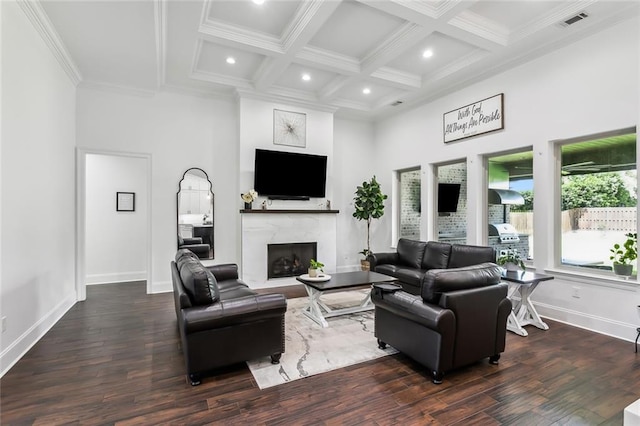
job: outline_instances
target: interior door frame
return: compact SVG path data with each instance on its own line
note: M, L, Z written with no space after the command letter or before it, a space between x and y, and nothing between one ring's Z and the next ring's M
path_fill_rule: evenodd
M151 237L151 202L152 198L151 171L151 154L123 152L77 147L76 150L76 278L76 297L77 301L82 301L86 300L86 182L86 159L88 155L102 155L118 157L145 159L147 165L146 184L147 195L146 206L146 270L146 294L152 293L152 268Z

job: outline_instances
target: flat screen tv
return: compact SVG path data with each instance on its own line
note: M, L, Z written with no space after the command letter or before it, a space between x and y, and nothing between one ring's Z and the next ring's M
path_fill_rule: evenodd
M447 213L456 212L459 198L461 184L449 183L438 183L438 213Z
M327 160L326 156L259 149L255 151L254 188L259 195L266 196L271 199L298 200L304 200L314 197L320 198L325 196Z

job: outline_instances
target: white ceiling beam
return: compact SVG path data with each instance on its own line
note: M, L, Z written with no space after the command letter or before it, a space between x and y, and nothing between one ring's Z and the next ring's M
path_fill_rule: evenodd
M155 38L156 50L157 87L161 87L165 84L166 78L166 43L167 21L167 0L155 0L154 3Z
M334 13L341 1L329 0L308 0L300 5L294 17L284 32L280 42L284 51L284 55L274 60L267 58L265 65L260 67L259 72L254 77L254 82L257 90L265 90L276 82L283 72L288 68L296 54L306 46L306 45L322 27L330 16Z
M414 46L429 35L432 31L412 23L406 23L399 28L381 44L363 58L361 65L362 73L368 74L385 65L390 61L402 54L408 49Z

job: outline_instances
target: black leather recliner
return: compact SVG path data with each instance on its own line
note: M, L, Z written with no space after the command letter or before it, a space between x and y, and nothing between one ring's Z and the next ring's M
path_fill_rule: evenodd
M421 293L415 295L388 284L374 284L372 291L372 300L375 305L375 332L380 348L385 348L387 343L430 369L435 384L441 383L445 372L489 357L491 363L496 364L505 348L507 318L513 306L507 296L507 285L500 282L500 268L492 262L467 267L444 269L433 269L426 272L421 284Z
M192 385L199 385L202 374L219 367L267 356L271 357L272 363L277 364L285 348L285 314L287 306L286 299L283 294L259 294L249 288L245 283L238 279L238 269L236 264L225 264L205 267L190 250L179 250L171 266L175 307L187 372Z

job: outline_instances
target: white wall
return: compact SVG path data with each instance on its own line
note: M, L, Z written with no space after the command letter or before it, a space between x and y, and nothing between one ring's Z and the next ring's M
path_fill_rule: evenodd
M215 263L238 262L238 226L239 190L237 186L237 111L235 102L223 99L218 100L170 93L159 94L154 97L144 97L87 89L79 89L77 103L77 146L93 149L133 153L151 154L151 229L152 263L151 272L153 292L171 291L169 262L173 259L176 250L177 216L176 196L179 182L187 168L198 167L204 170L212 181L215 200L214 217Z
M376 172L375 167L375 157L372 147L374 136L372 123L335 118L334 123L334 174L336 183L334 187L334 205L339 206L340 212L337 225L338 232L337 261L338 271L358 270L361 257L360 253L366 246L366 222L356 220L353 216L353 199L357 186L370 179ZM371 235L379 234L381 221L372 221ZM386 251L389 247L372 244L372 251ZM390 197L392 188L388 185L382 185L382 191ZM390 217L391 213L390 202L385 207L385 216Z
M639 114L638 101L639 82L638 57L639 52L638 19L632 19L567 47L428 104L378 123L376 127L375 154L383 185L388 185L393 170L405 168L419 158L425 171L431 164L463 158L467 159L469 189L468 208L473 214L468 217L467 232L468 242L482 244L486 235L484 195L486 188L483 155L533 146L536 202L535 207L535 266L541 271L551 267L550 249L554 244L553 223L554 157L549 141L636 126ZM617 282L601 282L588 278L576 278L582 287L582 298L571 299L570 291L575 282L557 277L552 281L543 283L534 295L543 315L630 340L635 338L635 328L638 321L636 306L640 300L637 284L627 285ZM504 130L448 144L443 144L442 113L499 93L505 93L505 126ZM375 246L392 245L391 232L375 234ZM423 182L423 190L428 191L434 180L426 178ZM434 208L428 204L422 208L424 217ZM434 229L427 229L428 238L433 239ZM383 218L389 225L390 215Z
M142 280L146 280L147 238L147 159L114 155L86 154L86 249L86 284L95 284ZM116 192L135 192L135 212L116 211Z
M75 132L75 88L47 46L15 2L4 1L1 6L2 58L2 138L1 193L2 201L1 264L2 286L0 293L2 315L7 317L7 330L1 337L0 371L3 375L75 302L75 203L74 154Z

